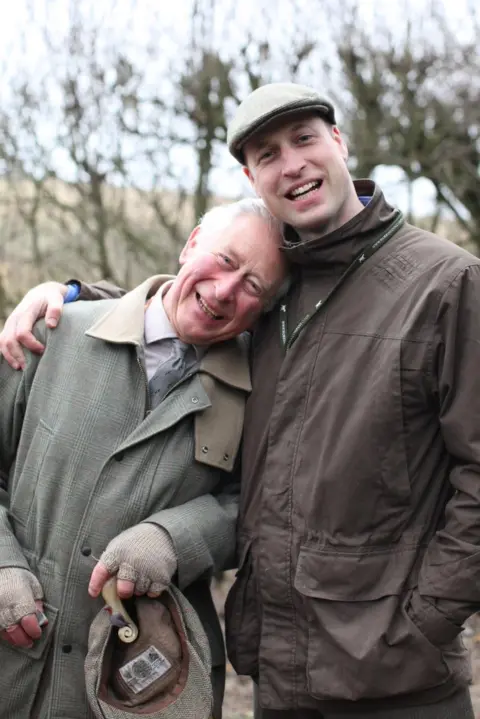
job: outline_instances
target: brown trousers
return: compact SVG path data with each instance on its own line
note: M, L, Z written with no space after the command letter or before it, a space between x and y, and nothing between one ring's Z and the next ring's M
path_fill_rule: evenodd
M273 710L263 709L258 705L256 687L254 693L254 704L255 708L254 719L475 719L469 692L467 688L446 699L434 704L412 707L407 707L371 712L323 714L313 710Z

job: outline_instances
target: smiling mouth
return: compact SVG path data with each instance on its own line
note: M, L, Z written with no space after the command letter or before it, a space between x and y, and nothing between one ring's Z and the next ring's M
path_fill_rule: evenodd
M220 315L215 314L212 309L208 306L198 293L196 293L197 302L206 315L212 319L217 320L221 320L225 318Z
M294 190L286 195L287 199L296 200L304 197L310 193L320 188L323 183L323 179L318 181L313 181L299 187Z

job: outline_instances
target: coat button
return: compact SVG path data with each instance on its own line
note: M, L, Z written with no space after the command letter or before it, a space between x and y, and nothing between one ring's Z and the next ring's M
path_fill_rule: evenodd
M90 556L91 552L91 548L86 546L81 549L81 551L82 555L86 557Z
M206 454L209 451L208 446L203 446L202 449L202 453Z
M124 459L125 455L125 453L123 450L115 455L115 460L119 462L120 462Z
M68 644L66 644L62 646L62 652L66 654L67 654L71 653L72 649L72 645Z
M197 404L199 402L199 398L197 396L193 396L191 399L192 403Z
M229 454L225 453L223 456L223 460L226 461L230 460L229 459Z

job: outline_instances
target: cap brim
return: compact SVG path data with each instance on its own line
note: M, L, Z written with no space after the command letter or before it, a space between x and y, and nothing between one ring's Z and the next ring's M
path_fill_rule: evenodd
M303 100L282 109L275 109L259 118L248 130L232 142L230 148L231 153L241 164L245 164L245 160L243 150L245 145L253 136L262 131L269 125L280 119L299 114L303 112L312 112L317 113L330 124L335 125L335 118L333 108L315 99L310 101Z

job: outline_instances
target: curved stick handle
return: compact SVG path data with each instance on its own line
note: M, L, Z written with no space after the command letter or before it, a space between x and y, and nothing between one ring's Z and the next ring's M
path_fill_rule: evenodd
M133 643L137 638L139 633L138 628L127 612L117 592L116 577L114 576L107 580L102 590L102 596L111 612L111 623L115 626L119 626L118 635L119 639L125 643Z

